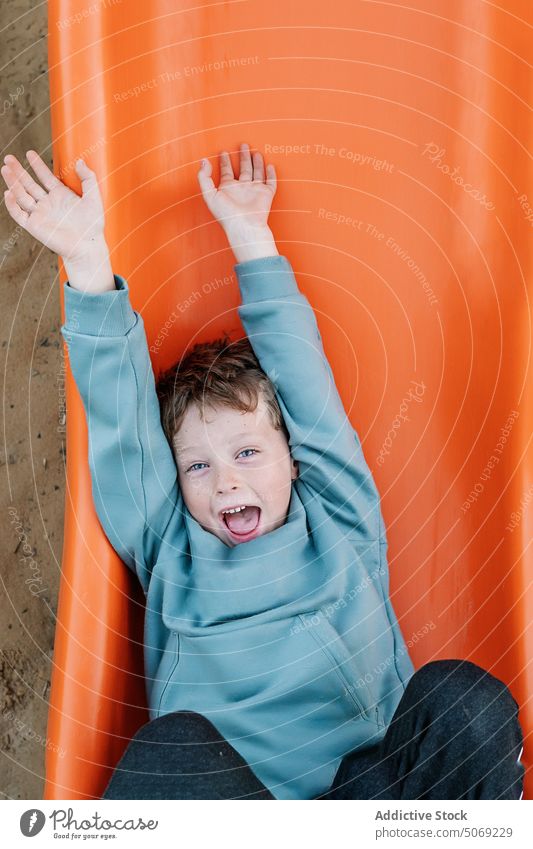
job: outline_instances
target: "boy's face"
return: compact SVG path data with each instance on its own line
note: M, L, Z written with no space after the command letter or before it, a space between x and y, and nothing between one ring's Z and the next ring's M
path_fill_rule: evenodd
M298 465L291 457L288 443L283 431L273 427L266 405L260 392L259 404L254 412L246 413L224 406L205 409L205 420L201 419L196 403L189 405L174 442L179 484L184 501L190 513L204 529L214 534L231 547L276 529L285 523L291 496L291 486L298 473ZM223 518L221 510L243 505L254 508L229 517L230 528Z

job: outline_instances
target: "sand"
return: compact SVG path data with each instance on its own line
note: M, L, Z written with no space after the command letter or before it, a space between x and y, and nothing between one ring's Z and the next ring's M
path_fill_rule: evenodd
M65 481L64 366L57 257L16 225L2 202L0 216L0 255L2 308L0 314L2 365L2 450L0 454L2 548L1 552L2 608L0 619L0 738L1 754L0 789L3 799L42 799L50 678L62 550ZM0 93L2 160L6 153L14 154L30 171L24 152L32 147L52 168L47 57L47 4L34 5L30 0L3 0L0 41L3 66Z

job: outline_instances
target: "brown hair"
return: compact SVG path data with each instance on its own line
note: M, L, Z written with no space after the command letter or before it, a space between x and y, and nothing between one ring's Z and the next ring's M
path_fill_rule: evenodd
M176 363L159 377L156 387L161 409L161 419L164 432L172 448L174 438L182 423L186 410L190 404L196 403L201 417L205 408L223 405L245 412L255 412L261 394L266 405L273 427L277 430L282 429L289 442L289 436L271 380L262 369L247 336L233 343L225 332L222 337L211 342L197 343Z

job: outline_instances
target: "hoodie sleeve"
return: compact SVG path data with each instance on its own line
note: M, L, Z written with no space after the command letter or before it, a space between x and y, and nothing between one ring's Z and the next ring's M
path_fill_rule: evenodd
M346 531L362 541L379 539L382 526L379 494L364 457L359 438L347 417L324 351L314 312L307 298L299 291L289 260L282 255L249 260L235 265L242 299L238 312L248 337L263 370L272 381L289 434L292 457L298 461L300 480L323 502L329 514L345 526Z
M178 509L183 517L181 497L178 487L175 461L162 427L159 403L142 318L130 305L127 281L119 275L114 275L116 290L94 294L81 292L64 283L65 305L65 323L60 330L67 345L71 369L85 409L88 429L88 456L95 509L105 533L118 555L137 576L146 591L163 535L173 513Z

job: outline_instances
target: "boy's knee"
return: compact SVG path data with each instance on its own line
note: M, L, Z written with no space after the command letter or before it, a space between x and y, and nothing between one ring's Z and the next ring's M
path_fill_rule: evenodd
M498 716L498 720L502 722L518 715L518 705L506 684L491 673L471 661L460 659L444 659L429 662L420 668L410 680L417 685L419 698L423 694L425 698L435 701L440 713L446 708L459 707L466 717L472 720L473 725L479 724L480 729L486 728L491 716Z
M222 738L214 725L204 716L196 712L183 710L167 713L144 725L137 731L133 739L137 740L148 741L160 740L166 742L187 742L196 743L217 742Z
M458 683L466 683L466 678L475 679L478 675L477 670L482 671L480 667L468 661L457 659L443 659L428 662L418 669L411 677L408 683L408 688L418 691L418 695L427 698L441 699L445 692L449 692L450 688Z

